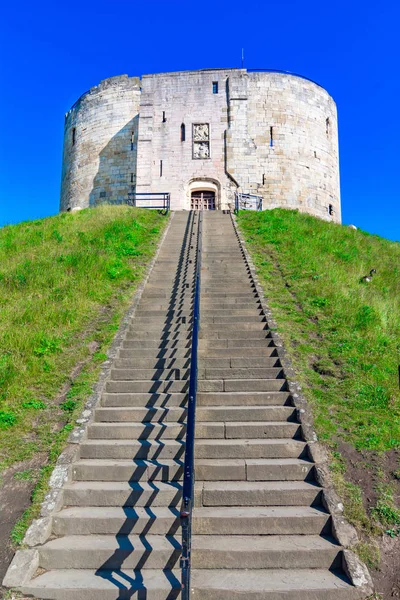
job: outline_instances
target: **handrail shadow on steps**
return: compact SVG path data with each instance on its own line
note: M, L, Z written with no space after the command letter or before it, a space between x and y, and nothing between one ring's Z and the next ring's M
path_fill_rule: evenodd
M194 301L191 356L188 401L185 456L184 462L182 501L180 514L182 533L182 555L181 559L182 579L182 600L189 600L190 596L192 517L194 498L194 484L195 480L194 465L195 423L198 367L198 344L200 320L200 297L201 275L202 233L202 224L203 218L202 211L198 211L197 244Z

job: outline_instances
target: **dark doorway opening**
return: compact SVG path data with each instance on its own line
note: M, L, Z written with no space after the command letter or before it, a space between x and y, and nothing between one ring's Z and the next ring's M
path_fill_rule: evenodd
M201 190L192 192L191 197L191 210L216 210L215 195L215 191L202 191Z

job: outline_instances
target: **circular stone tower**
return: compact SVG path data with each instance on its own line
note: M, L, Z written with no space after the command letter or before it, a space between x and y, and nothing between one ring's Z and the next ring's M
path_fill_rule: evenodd
M324 88L304 77L279 71L235 69L207 69L199 71L188 71L145 75L140 79L125 75L104 80L81 97L66 115L61 200L61 210L71 210L107 202L126 202L133 193L170 193L172 209L208 208L225 209L233 207L235 192L262 195L264 210L279 207L299 210L330 221L341 222L337 114L335 102Z
M65 116L64 143L60 211L66 211L86 207L110 200L116 202L124 200L135 185L137 154L136 150L139 106L140 102L140 79L124 75L104 80L97 86L92 88L79 99Z

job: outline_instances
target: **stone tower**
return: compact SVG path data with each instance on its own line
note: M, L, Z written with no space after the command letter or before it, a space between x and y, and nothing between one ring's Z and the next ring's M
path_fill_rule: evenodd
M306 78L282 72L239 69L210 69L206 70L146 75L141 79L125 75L105 80L82 96L66 115L61 202L61 211L108 202L125 202L134 192L170 192L172 209L210 208L223 209L233 206L235 192L262 195L264 209L279 207L298 209L330 221L341 222L338 150L337 112L335 102L323 88Z

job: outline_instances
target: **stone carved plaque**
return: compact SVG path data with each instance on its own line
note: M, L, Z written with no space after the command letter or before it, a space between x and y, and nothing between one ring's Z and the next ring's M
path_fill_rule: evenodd
M209 141L209 124L194 124L193 127L193 137L194 141Z
M209 127L208 123L204 124L193 124L193 159L205 159L210 157Z

